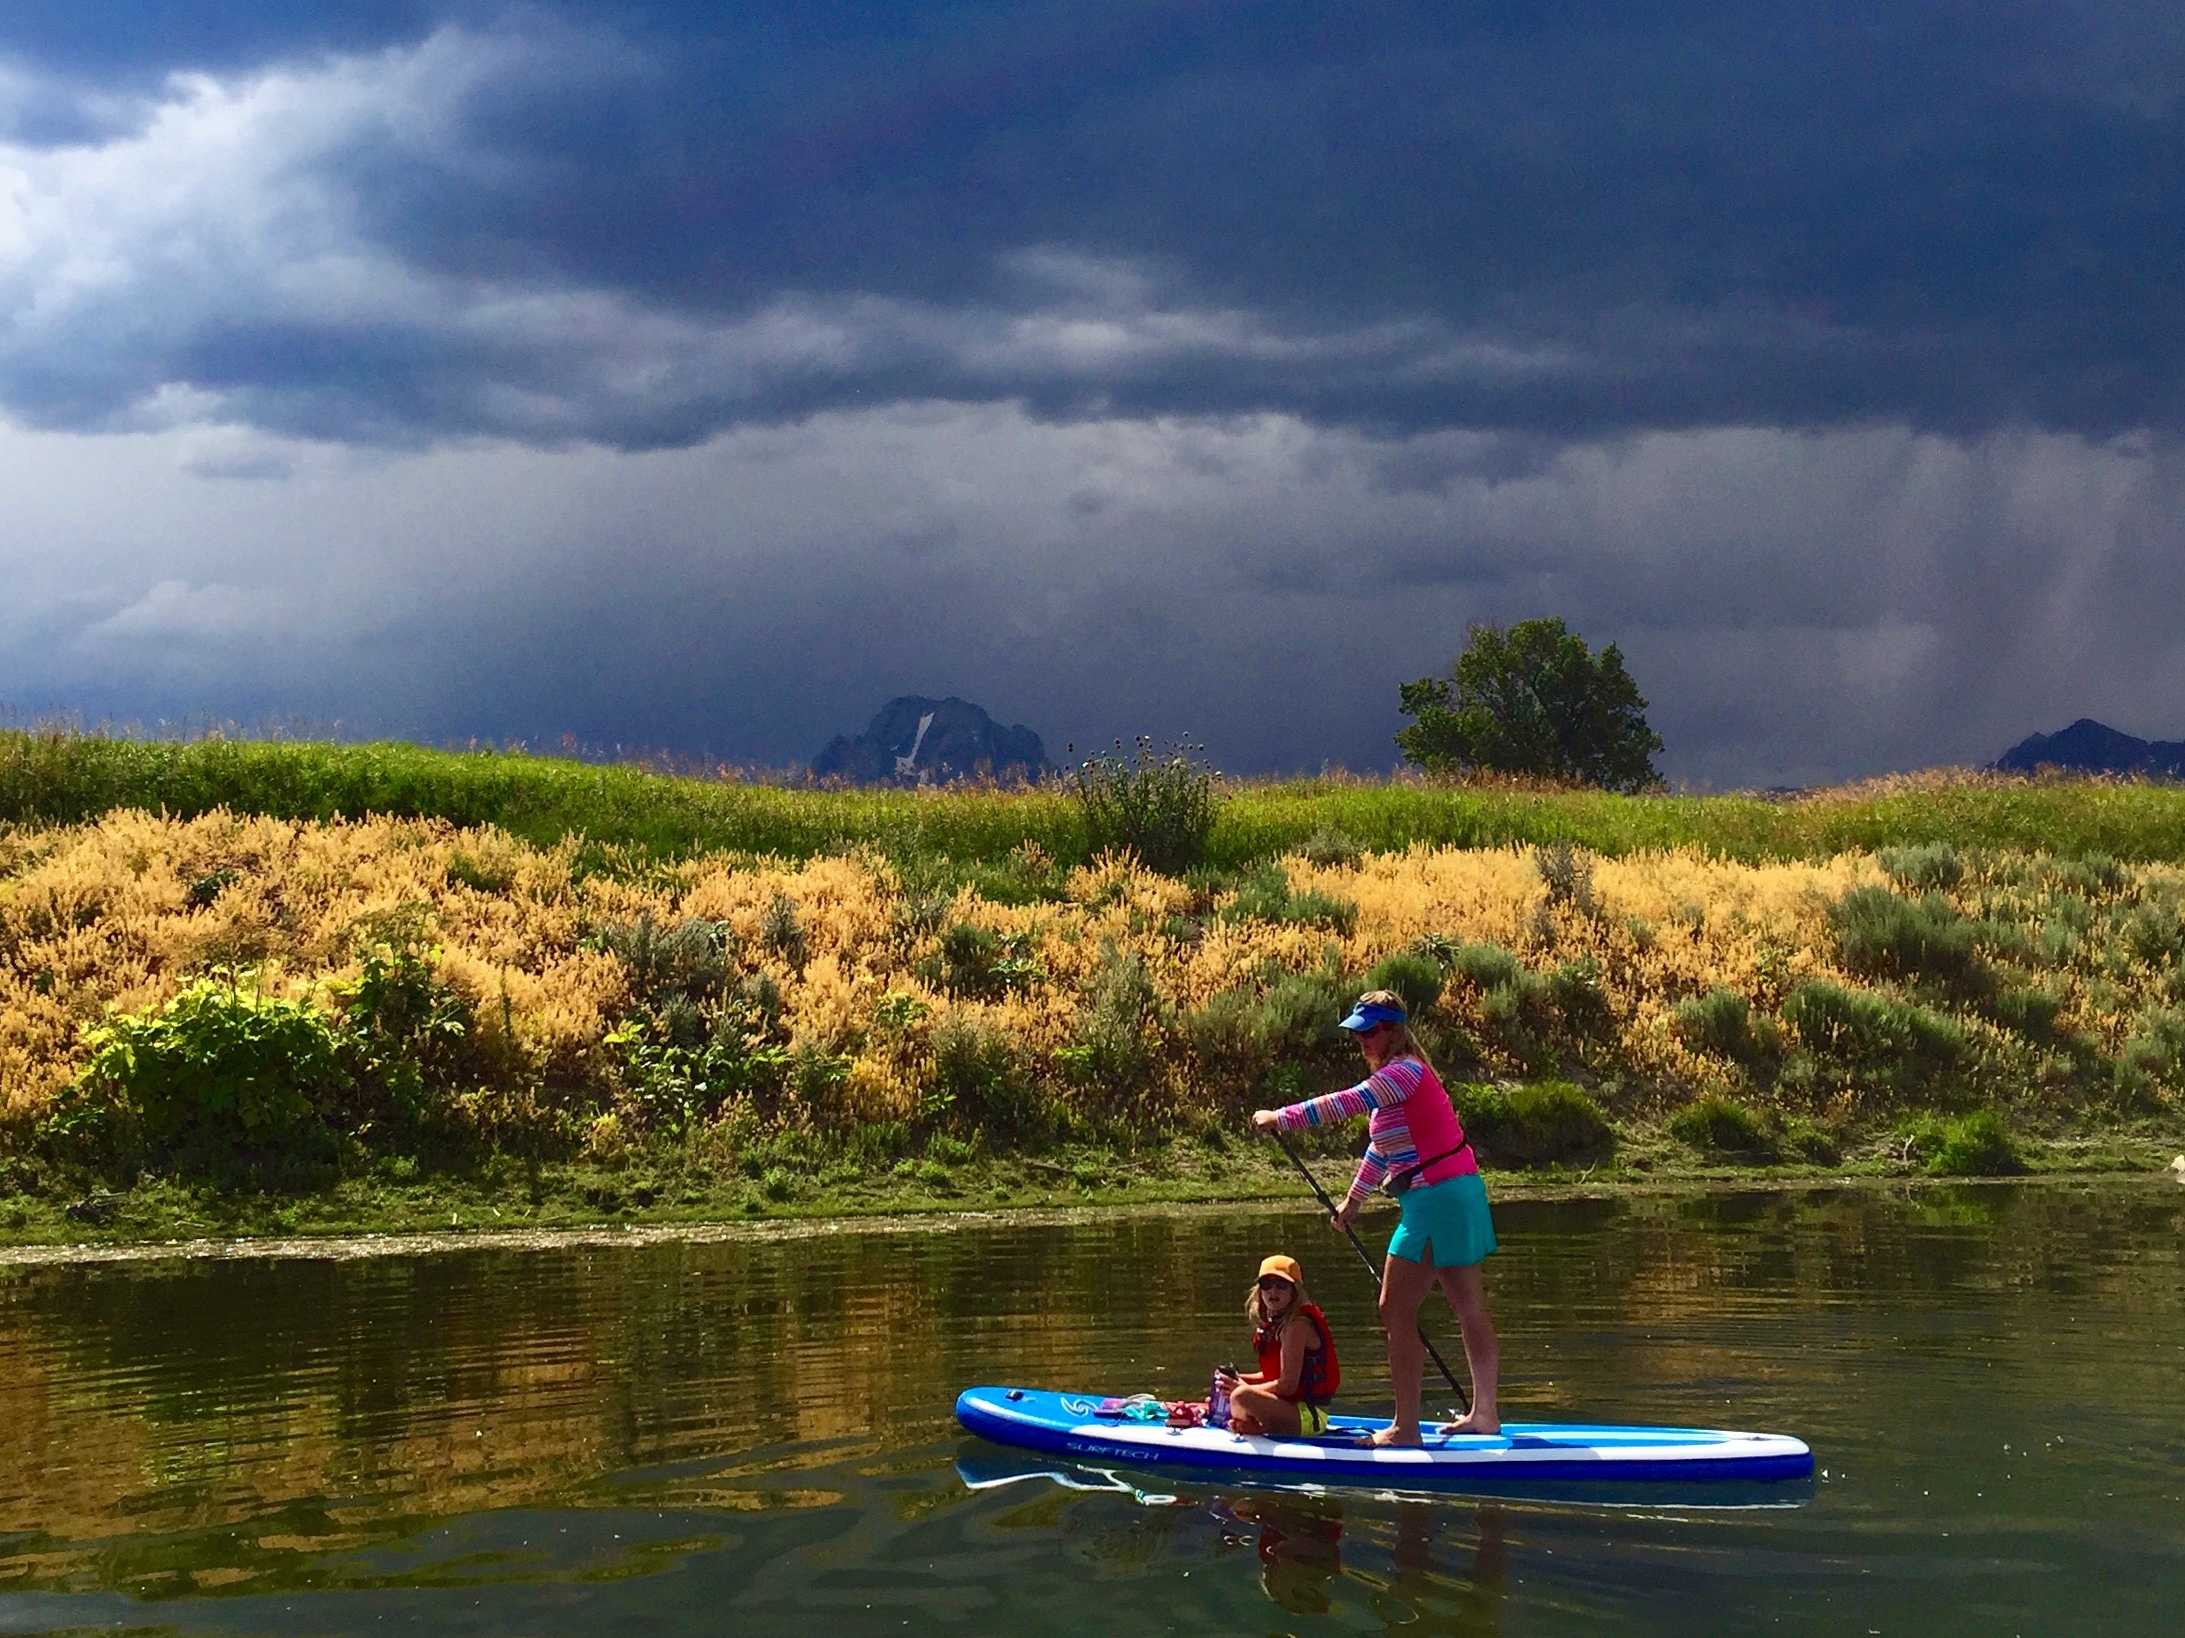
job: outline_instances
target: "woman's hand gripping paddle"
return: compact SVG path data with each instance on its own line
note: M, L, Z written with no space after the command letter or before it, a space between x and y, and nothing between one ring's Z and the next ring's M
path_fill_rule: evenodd
M1338 1223L1355 1252L1374 1280L1377 1294L1383 1278L1383 1273L1352 1228L1341 1221L1337 1207L1278 1127L1269 1126L1268 1130L1331 1218ZM1457 1396L1463 1413L1469 1414L1471 1407L1469 1395L1421 1327L1418 1335L1427 1353Z

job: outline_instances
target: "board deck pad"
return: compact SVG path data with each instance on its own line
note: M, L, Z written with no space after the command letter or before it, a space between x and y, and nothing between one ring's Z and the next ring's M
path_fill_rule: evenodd
M1117 1421L1096 1415L1103 1396L995 1386L964 1389L956 1401L956 1417L967 1431L999 1443L1085 1461L1163 1465L1319 1484L1366 1484L1410 1488L1462 1488L1472 1484L1543 1480L1703 1482L1796 1479L1813 1473L1813 1457L1805 1442L1786 1435L1698 1428L1507 1422L1499 1435L1445 1435L1428 1428L1422 1447L1371 1448L1365 1438L1388 1420L1333 1414L1326 1436L1288 1439L1240 1435L1221 1429Z

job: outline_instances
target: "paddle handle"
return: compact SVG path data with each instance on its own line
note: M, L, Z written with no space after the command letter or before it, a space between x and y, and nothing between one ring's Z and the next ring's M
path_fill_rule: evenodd
M1270 1133L1332 1219L1339 1217L1338 1208L1278 1127L1270 1127ZM1465 1389L1421 1326L1419 1330L1420 1340L1428 1355L1457 1396L1464 1412L1470 1413L1471 1401ZM1383 1278L1383 1272L1348 1223L1342 1225L1342 1231L1360 1260L1374 1280L1377 1292Z

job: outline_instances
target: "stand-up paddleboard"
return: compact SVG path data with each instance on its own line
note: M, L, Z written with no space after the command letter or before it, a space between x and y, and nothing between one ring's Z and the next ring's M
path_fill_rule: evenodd
M956 1401L956 1416L966 1430L997 1442L1085 1461L1134 1465L1159 1464L1297 1483L1449 1489L1537 1480L1671 1482L1784 1480L1808 1477L1815 1463L1805 1442L1785 1435L1690 1428L1571 1424L1506 1423L1497 1435L1444 1435L1429 1430L1422 1447L1371 1448L1363 1442L1387 1420L1333 1415L1326 1436L1290 1439L1247 1436L1205 1427L1179 1428L1100 1417L1100 1396L982 1385L965 1390Z

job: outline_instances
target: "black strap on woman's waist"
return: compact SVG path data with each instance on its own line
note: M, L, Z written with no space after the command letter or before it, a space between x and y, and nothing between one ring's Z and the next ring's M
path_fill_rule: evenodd
M1425 1170L1445 1160L1456 1157L1471 1148L1468 1138L1457 1146L1392 1173L1387 1181L1387 1191L1393 1195L1401 1195L1417 1184Z

